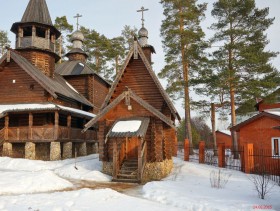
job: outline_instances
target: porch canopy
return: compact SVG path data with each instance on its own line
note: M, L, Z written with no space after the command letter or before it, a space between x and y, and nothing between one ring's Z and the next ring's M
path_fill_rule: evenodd
M116 121L115 122L112 127L108 133L106 137L105 143L106 143L108 138L113 138L132 137L139 137L144 138L148 128L150 120L150 118L140 117L133 117L135 118L125 119L120 119Z
M72 114L76 114L76 116L79 116L84 117L88 119L94 118L95 116L94 114L81 110L73 108L63 106L55 104L50 103L48 104L14 104L0 105L0 118L4 117L7 113L12 112L16 113L17 112L36 111L59 111L59 110L72 113Z

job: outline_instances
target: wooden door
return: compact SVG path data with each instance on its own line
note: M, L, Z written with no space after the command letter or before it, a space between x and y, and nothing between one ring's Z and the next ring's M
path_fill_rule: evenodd
M131 138L127 138L126 141L126 153L128 161L130 159L137 159L138 157L138 139L137 137L133 137Z

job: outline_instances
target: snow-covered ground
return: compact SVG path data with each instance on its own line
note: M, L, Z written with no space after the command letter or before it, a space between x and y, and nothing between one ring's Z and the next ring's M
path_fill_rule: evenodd
M98 159L98 154L77 159L76 166L74 159L53 162L35 161L20 159L0 158L0 210L52 210L56 211L73 210L143 210L147 211L162 210L235 210L265 210L262 208L267 208L267 210L280 210L280 187L276 185L264 201L259 199L252 183L248 178L249 176L241 172L229 170L225 170L226 173L231 175L227 184L224 189L219 189L211 188L209 176L212 171L219 169L215 167L186 162L174 157L175 168L172 173L166 178L161 181L150 182L143 186L133 188L120 193L108 188L90 189L79 187L72 183L72 179L93 181L100 182L109 182L112 178L100 172L101 164Z

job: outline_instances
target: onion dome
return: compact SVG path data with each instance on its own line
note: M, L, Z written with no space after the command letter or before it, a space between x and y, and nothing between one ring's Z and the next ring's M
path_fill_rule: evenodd
M146 46L148 43L148 30L144 27L143 27L139 30L138 34L139 38L139 42L141 46Z

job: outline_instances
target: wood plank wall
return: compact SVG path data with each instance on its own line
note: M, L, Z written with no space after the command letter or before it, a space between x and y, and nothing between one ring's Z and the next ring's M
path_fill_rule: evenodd
M6 66L3 71L0 71L0 90L1 90L0 94L1 104L8 103L34 103L38 102L47 101L47 97L45 96L45 92L43 88L32 78L14 62L12 60L11 63Z
M141 59L136 59L138 60L131 60L131 61L127 67L123 76L116 89L114 95L113 93L113 98L115 98L123 92L126 88L127 87L129 88L145 101L150 104L154 107L159 110L161 110L164 102L164 100L156 85L153 80Z

